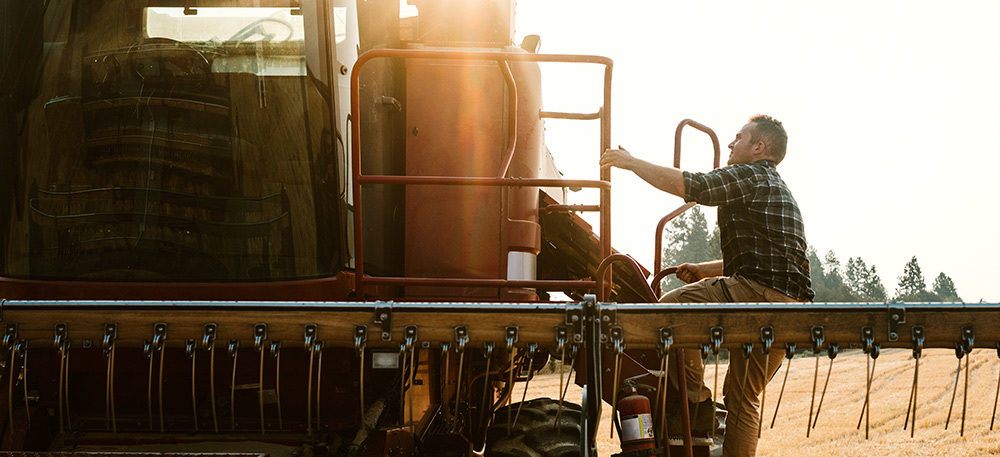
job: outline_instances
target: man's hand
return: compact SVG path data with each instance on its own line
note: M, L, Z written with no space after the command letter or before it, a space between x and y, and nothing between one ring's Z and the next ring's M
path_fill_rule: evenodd
M696 282L704 278L701 266L694 263L685 263L679 266L675 274L677 278L689 284Z
M619 145L618 149L610 148L606 150L600 159L600 166L603 168L614 167L631 170L634 159L630 153Z
M700 263L685 263L677 267L676 277L681 280L687 283L693 283L705 278L723 276L723 262L719 260Z
M628 151L620 146L616 149L612 148L606 150L600 159L600 165L602 169L615 167L631 171L648 183L661 190L683 198L685 192L683 175L680 170L670 167L659 166L634 157Z

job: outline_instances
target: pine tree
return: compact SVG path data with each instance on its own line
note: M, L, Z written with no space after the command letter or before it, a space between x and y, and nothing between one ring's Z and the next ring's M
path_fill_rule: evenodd
M695 263L721 259L721 253L718 224L713 231L709 232L706 218L698 205L689 211L681 214L668 225L665 232L662 253L661 268L679 265L685 263ZM661 289L666 291L684 284L674 276L670 276L661 283Z
M943 301L956 301L961 302L962 300L958 295L952 279L944 273L942 271L935 279L932 286L933 292Z
M844 284L844 280L841 271L841 264L834 251L831 250L826 253L823 264L824 274L828 287L835 290L839 290Z
M861 295L865 299L869 301L879 302L883 302L887 300L887 291L876 271L876 267L872 265L866 276Z
M896 292L896 300L903 301L932 301L938 298L934 294L927 290L926 282L918 263L916 256L913 256L909 262L904 267L903 275L898 277L898 284Z
M849 258L845 272L845 277L846 283L851 293L860 297L865 296L864 291L868 277L868 271L864 261L859 257L855 258Z

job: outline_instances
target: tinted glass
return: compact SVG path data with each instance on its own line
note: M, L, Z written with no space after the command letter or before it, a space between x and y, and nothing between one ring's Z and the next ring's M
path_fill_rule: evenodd
M333 22L311 2L223 1L206 4L122 0L41 2L33 0L9 0L0 9L3 28L3 102L0 129L0 215L0 275L31 279L145 281L262 281L322 277L336 272L343 263L343 170L338 170L342 149L333 130L334 102L321 38L331 35L319 27Z

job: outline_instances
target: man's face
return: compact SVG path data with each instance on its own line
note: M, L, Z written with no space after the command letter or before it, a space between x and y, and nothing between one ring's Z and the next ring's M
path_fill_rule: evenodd
M751 163L754 159L754 152L755 144L751 143L752 132L754 127L754 123L747 123L736 135L735 139L727 146L732 150L728 160L728 165Z

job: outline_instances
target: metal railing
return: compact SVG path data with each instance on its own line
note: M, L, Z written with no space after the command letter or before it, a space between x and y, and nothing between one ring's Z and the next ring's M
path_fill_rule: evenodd
M364 246L362 232L362 186L369 184L435 185L511 187L580 187L600 189L600 245L601 259L611 255L610 234L610 170L601 169L600 180L575 180L532 178L511 178L507 176L516 143L517 107L517 89L509 67L509 62L550 62L598 64L605 66L603 105L597 114L576 115L569 113L541 112L539 116L572 119L601 119L601 152L610 147L611 74L613 63L610 59L597 56L442 50L384 49L370 51L360 55L351 72L351 144L355 222L354 231L356 284L357 296L364 301L367 297L366 285L410 285L510 287L529 287L543 289L563 289L569 281L509 281L502 279L384 277L366 276L364 266ZM476 60L481 61L496 61L512 95L509 99L508 144L500 169L495 177L365 175L361 167L359 82L361 71L365 64L379 58ZM593 289L596 282L585 280L572 280L572 287Z
M661 218L656 227L654 237L654 263L653 268L654 276L659 278L653 285L655 291L659 293L658 281L667 275L662 273L662 250L663 232L667 223L697 205L692 202L687 202ZM690 119L685 119L680 122L676 128L674 142L674 168L681 168L681 143L683 128L690 126L709 135L713 143L714 156L713 169L720 168L721 154L720 144L717 136L711 128Z

